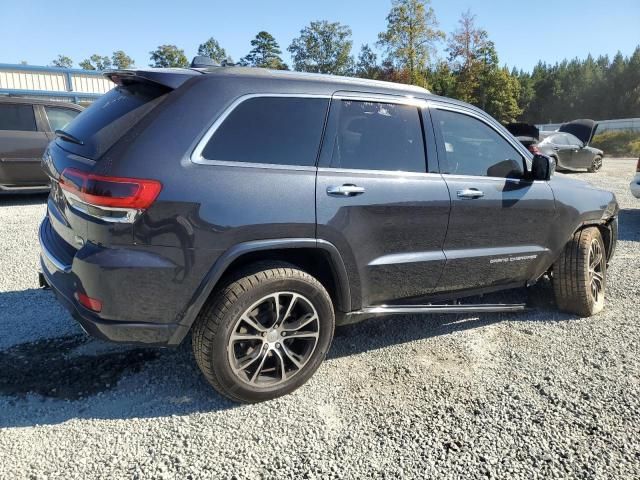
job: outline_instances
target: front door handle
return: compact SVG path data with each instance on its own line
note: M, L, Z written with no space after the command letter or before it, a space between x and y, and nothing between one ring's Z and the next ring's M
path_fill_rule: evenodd
M459 190L457 191L457 195L459 198L468 199L473 199L480 198L484 196L483 192L477 189L473 188L467 188L469 189Z
M327 187L327 194L333 196L345 197L346 196L354 196L362 194L365 192L365 188L352 184L346 184L339 186L331 186Z

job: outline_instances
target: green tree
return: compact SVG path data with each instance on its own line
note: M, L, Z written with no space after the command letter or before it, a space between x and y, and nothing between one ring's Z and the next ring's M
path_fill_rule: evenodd
M121 50L116 50L118 51L114 51L111 58L114 68L119 69L126 69L130 68L134 66L134 62L132 58L128 56L125 52Z
M503 123L510 123L516 121L522 112L518 104L518 100L520 95L520 85L516 77L512 76L507 67L492 69L483 80L482 91L483 89L482 103L480 107L499 121Z
M111 68L111 59L107 56L102 56L97 54L93 54L89 59L86 59L79 63L81 68L87 70L97 70L102 71Z
M414 84L424 84L424 76L428 69L430 61L435 53L435 47L438 41L444 38L444 33L438 29L438 23L433 9L430 5L430 0L393 0L392 8L387 17L387 29L378 35L378 45L385 49L387 56L387 60L397 68L408 70L409 81Z
M359 77L363 78L376 79L381 78L382 75L381 68L377 61L377 54L372 50L368 44L362 45L357 61L355 73Z
M427 82L433 94L451 97L455 97L456 78L449 65L446 61L440 61L433 69L429 71L427 78Z
M288 49L292 56L294 69L299 71L343 75L347 75L352 72L354 63L351 53L352 46L351 29L337 22L333 23L325 21L314 21L300 31L300 36L294 39Z
M73 62L71 58L67 56L59 54L57 58L52 61L52 66L62 68L71 68L73 64Z
M184 53L184 50L180 49L174 45L161 45L155 50L150 52L150 59L153 63L148 64L152 67L161 68L167 68L171 67L184 68L189 66L188 60Z
M260 31L251 42L252 49L247 55L240 60L240 65L281 70L288 70L288 66L286 65L281 57L282 52L274 37L266 31Z
M506 67L500 69L498 56L493 42L489 39L488 34L485 30L476 26L475 17L470 11L465 11L459 21L459 26L449 37L447 47L449 55L449 64L454 80L452 92L455 97L478 106L492 115L499 120L505 122L515 121L522 111L518 103L521 95L521 88L517 78L512 75Z
M450 67L456 76L455 97L470 103L479 103L481 77L489 72L497 62L497 56L494 56L495 50L493 43L489 41L486 30L479 28L475 25L475 16L469 10L463 13L459 21L459 27L448 37L447 50L449 55Z
M198 55L206 56L210 58L219 64L233 63L231 57L227 55L225 49L221 47L218 41L214 38L210 37L207 41L201 44L198 49Z

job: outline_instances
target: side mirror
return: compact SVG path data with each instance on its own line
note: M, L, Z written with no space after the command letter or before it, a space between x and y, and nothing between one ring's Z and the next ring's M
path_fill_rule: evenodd
M544 155L535 154L532 161L532 165L531 169L530 176L532 180L549 180L554 172L555 170L555 161L551 158Z

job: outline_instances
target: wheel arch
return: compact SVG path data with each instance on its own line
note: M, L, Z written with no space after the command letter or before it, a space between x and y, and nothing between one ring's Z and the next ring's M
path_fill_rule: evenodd
M610 260L614 253L617 241L618 232L617 217L613 217L602 221L591 221L582 223L574 232L572 235L580 230L591 227L597 227L603 239L608 262Z
M287 238L244 242L234 246L221 255L209 271L184 310L179 323L189 329L194 322L205 303L220 281L232 272L244 266L255 262L268 260L279 261L285 261L292 264L314 276L325 286L335 304L336 309L342 312L351 312L351 295L348 275L340 253L334 245L327 241L303 238ZM178 343L183 339L172 339Z

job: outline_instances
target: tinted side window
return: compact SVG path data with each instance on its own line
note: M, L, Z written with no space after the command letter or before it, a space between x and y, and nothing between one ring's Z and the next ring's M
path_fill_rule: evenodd
M0 104L0 130L37 131L35 117L32 105L26 104Z
M234 109L218 128L203 150L202 157L212 160L288 165L315 166L329 99L284 97L258 97L246 100Z
M418 108L414 106L396 104L362 101L342 100L333 102L329 121L332 129L336 132L332 151L330 167L336 168L420 172L426 172L425 152L422 129Z
M67 108L63 108L46 106L45 107L46 114L52 131L64 129L66 125L72 121L79 113L78 111Z
M445 160L442 173L465 175L513 178L519 178L523 176L523 158L517 150L492 128L483 122L465 114L438 109L436 117L444 142L442 149L445 153Z

